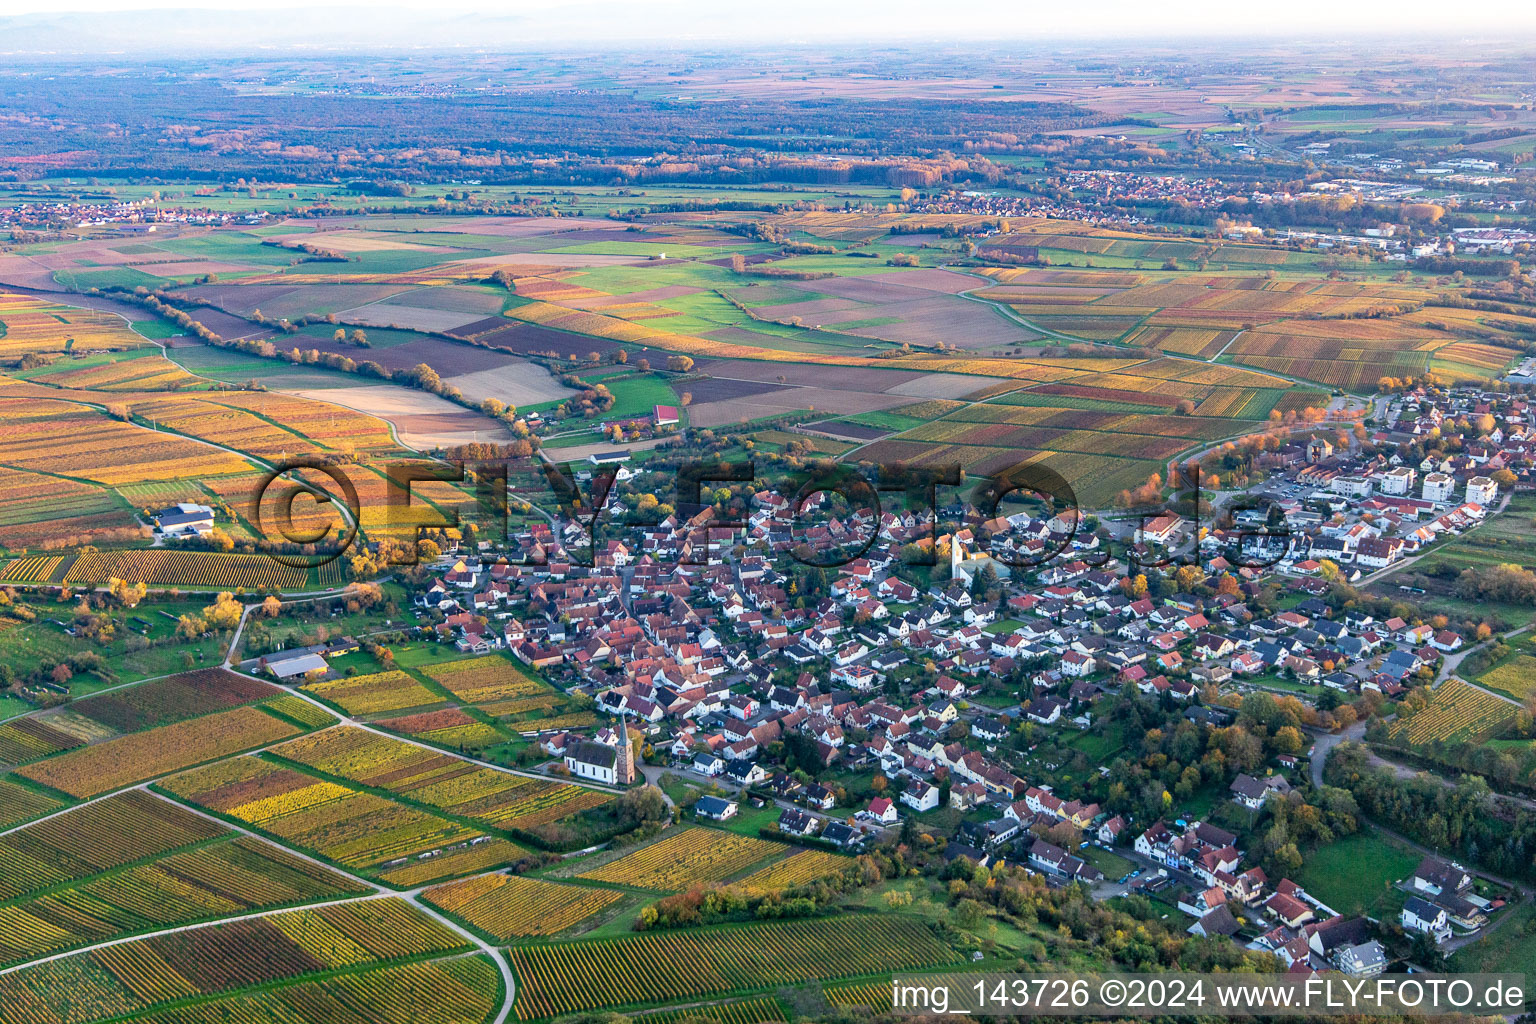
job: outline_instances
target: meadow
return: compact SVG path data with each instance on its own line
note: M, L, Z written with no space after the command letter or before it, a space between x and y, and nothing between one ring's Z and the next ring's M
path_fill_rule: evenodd
M1421 855L1393 839L1369 828L1309 852L1306 862L1294 879L1313 896L1342 914L1364 913L1384 919L1396 916L1404 897L1393 886L1417 868Z

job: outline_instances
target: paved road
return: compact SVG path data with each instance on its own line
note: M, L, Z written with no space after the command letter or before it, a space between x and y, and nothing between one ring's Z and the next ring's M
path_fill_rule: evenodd
M1320 734L1313 745L1310 760L1310 768L1313 786L1320 789L1323 785L1323 770L1327 757L1333 748L1346 741L1359 741L1365 733L1367 722L1362 720L1339 732Z

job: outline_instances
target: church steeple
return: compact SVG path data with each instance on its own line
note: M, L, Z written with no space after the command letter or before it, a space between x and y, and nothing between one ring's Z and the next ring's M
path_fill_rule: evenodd
M617 757L615 765L615 778L619 785L630 785L636 777L635 761L633 749L627 730L627 716L620 715L620 727L618 740Z

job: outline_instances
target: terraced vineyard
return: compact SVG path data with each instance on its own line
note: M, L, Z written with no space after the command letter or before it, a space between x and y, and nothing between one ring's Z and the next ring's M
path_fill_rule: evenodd
M771 988L794 983L956 963L961 959L924 925L907 919L844 914L831 918L712 929L654 933L619 939L514 947L510 953L519 983L516 1011L519 1019L530 1020L589 1010ZM626 965L622 972L611 968L616 962Z
M610 863L583 873L581 878L665 892L681 891L696 885L722 881L784 848L781 844L708 828L686 828Z
M359 1019L407 1019L395 1016L409 1006L417 1012L410 1019L479 1024L489 1010L499 982L491 965L466 970L462 960L407 964L389 969L385 964L458 954L472 948L464 939L402 900L372 900L291 912L133 941L57 960L0 977L0 1022L7 1024L53 1024L130 1016L136 1021L321 1020L352 1019L333 1015L350 1005L357 1012L387 1014ZM211 1002L205 997L259 990ZM178 1008L153 1013L161 1005L174 1005Z
M622 894L614 891L558 884L510 875L495 874L465 880L429 890L424 898L454 916L502 942L521 937L553 935L576 925L623 898Z
M1457 740L1480 740L1495 734L1506 726L1518 710L1517 706L1502 698L1467 684L1454 676L1436 688L1428 704L1420 710L1408 716L1401 715L1388 727L1387 736L1390 741L1413 746Z

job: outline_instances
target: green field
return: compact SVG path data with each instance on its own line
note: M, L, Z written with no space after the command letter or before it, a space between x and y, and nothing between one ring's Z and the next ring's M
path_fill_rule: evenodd
M1126 858L1097 846L1090 846L1075 852L1078 856L1102 872L1107 880L1114 881L1128 874L1135 869L1136 865Z
M1528 569L1536 569L1536 531L1532 530L1531 523L1536 514L1536 494L1515 494L1504 512L1489 519L1475 528L1433 549L1417 568L1422 571L1441 563L1447 563L1459 570L1468 567L1484 567L1508 563L1520 564Z
M1454 972L1503 973L1522 973L1528 976L1536 975L1536 904L1526 901L1500 911L1485 938L1461 948L1451 956L1450 967Z
M195 614L210 602L205 599L146 602L128 613L118 612L115 636L105 646L82 637L70 637L58 623L51 621L46 608L36 621L0 630L0 661L18 666L33 666L46 662L60 662L77 653L92 652L101 655L120 683L218 664L223 656L221 642L216 636L189 642L172 639L180 614ZM108 684L93 674L78 674L70 683L72 693L78 698ZM136 617L144 622L131 622Z
M1481 685L1522 701L1536 694L1536 640L1528 633L1507 642L1511 652L1473 680Z
M1393 883L1407 877L1422 859L1421 855L1370 827L1360 832L1306 853L1303 866L1293 879L1312 895L1342 914L1363 913L1381 919L1396 918L1405 896L1393 887Z

